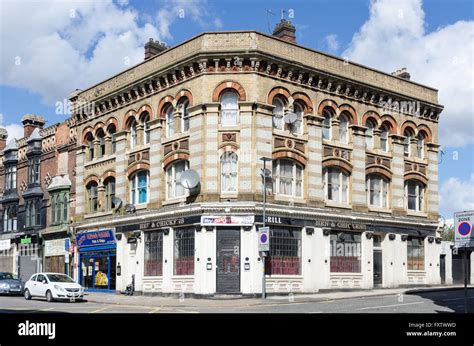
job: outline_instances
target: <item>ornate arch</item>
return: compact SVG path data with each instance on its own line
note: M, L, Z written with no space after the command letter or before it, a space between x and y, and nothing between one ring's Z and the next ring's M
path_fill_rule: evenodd
M146 170L146 171L150 171L150 164L146 162L137 162L139 163L135 163L127 169L127 176L128 178L132 175L139 171Z
M150 119L150 120L155 118L154 117L153 111L151 106L147 104L145 104L140 107L137 112L138 118L140 118L141 114L145 112L148 112Z
M389 133L392 134L397 134L398 126L397 122L396 121L391 115L385 114L380 119L380 125L381 127L384 123L388 123L390 125L389 128Z
M332 109L335 115L337 115L338 109L337 103L332 100L328 99L327 99L325 100L324 100L319 104L317 112L317 115L322 116L324 108L328 107Z
M425 137L428 142L432 142L432 133L428 126L424 124L422 124L417 127L418 133L422 132L423 134L424 132Z
M366 126L368 120L371 119L375 122L377 128L381 124L380 120L380 116L377 112L369 110L363 115L362 120L362 126Z
M105 133L106 127L104 123L102 122L97 122L99 123L95 124L94 129L94 137L97 137L97 132L100 130L102 130L105 135Z
M116 172L112 170L108 170L102 174L101 180L104 181L108 178L110 178L111 177L116 178Z
M185 152L181 152L177 151L168 155L168 156L164 158L162 162L163 166L163 169L166 170L169 165L174 162L184 160L189 161L190 156L189 153Z
M415 180L420 182L426 186L428 183L428 179L422 174L419 172L411 171L404 174L404 178L405 182L411 180Z
M174 98L173 97L168 95L168 96L163 97L160 101L158 105L157 112L157 118L164 118L164 114L165 108L167 105L168 104L173 104L174 100Z
M178 92L177 93L175 97L175 98L178 102L182 97L186 97L188 99L189 105L190 106L194 105L193 104L193 96L190 90L186 89L183 89Z
M233 81L224 81L217 85L212 94L212 102L219 102L221 94L227 89L232 89L238 93L239 97L239 101L246 101L246 94L245 90L240 83Z
M300 154L296 152L285 149L280 149L282 150L275 150L272 155L273 160L280 159L285 159L285 158L294 160L303 165L304 166L308 165L307 164L307 158Z
M122 130L126 130L127 129L127 125L131 118L135 119L135 121L139 121L137 119L135 110L130 110L128 111L127 111L124 117L124 120L122 126Z
M118 121L116 117L111 117L105 122L105 126L106 130L112 123L115 126L116 130L116 132L119 128L118 123Z
M341 158L333 157L328 157L324 159L322 164L323 168L327 168L334 167L339 168L343 170L349 174L349 175L352 174L352 165L347 161Z
M268 94L267 99L267 103L271 105L272 104L275 97L275 96L280 95L286 98L287 101L290 100L291 96L289 91L286 88L282 87L273 87Z
M96 182L98 186L100 181L100 180L98 176L94 174L92 174L88 176L84 179L84 186L86 186L90 184L92 182Z
M82 144L85 144L86 140L86 138L89 134L93 136L91 137L94 137L94 129L90 126L89 126L85 128L82 133Z
M313 114L314 110L313 105L311 99L304 93L300 92L296 92L294 93L293 93L292 97L294 100L295 101L300 101L305 107L305 113L308 113Z
M417 128L416 124L412 121L411 120L407 120L402 124L400 132L401 135L404 135L405 130L408 128L410 128L413 132L414 135L418 134L417 133Z
M232 152L238 155L239 153L239 147L235 144L234 144L225 143L221 145L218 150L218 154L219 158L226 152Z
M358 124L358 120L357 115L355 109L351 106L347 104L342 104L344 105L340 105L339 108L340 113L339 115L344 112L344 113L349 115L350 123L354 125L356 125Z
M391 170L386 167L382 165L372 164L374 165L367 166L366 169L366 175L379 174L391 181L392 179L392 174Z

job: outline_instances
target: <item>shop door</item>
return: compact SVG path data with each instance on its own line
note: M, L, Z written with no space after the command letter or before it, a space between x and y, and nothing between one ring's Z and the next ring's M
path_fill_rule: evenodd
M382 284L382 251L380 250L374 250L373 255L373 276L374 286L381 286Z
M440 255L440 270L441 284L445 284L446 282L446 278L445 261L445 255Z
M102 253L100 254L90 254L81 256L81 284L84 288L88 289L111 290L115 290L116 274L116 257L115 253Z
M217 289L216 289L218 293L240 293L240 229L224 228L217 229Z

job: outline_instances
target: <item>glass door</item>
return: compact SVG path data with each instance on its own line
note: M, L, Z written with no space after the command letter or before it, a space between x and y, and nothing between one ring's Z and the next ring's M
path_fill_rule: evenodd
M116 255L115 251L110 253L84 254L81 257L81 285L86 289L109 290L115 290L116 282Z

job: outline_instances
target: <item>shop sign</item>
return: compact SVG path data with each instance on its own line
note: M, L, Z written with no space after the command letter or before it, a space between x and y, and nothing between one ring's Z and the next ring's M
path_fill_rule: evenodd
M254 218L253 214L248 216L201 216L201 225L204 226L214 226L212 225L219 226L233 225L242 226L250 226L254 224Z
M94 246L103 245L115 244L115 239L114 234L112 230L101 230L97 231L87 232L76 234L76 243L78 247Z
M185 219L183 218L176 218L178 219L162 220L143 223L140 224L140 230L144 230L151 229L167 227L177 226L185 224Z
M32 238L27 236L26 236L22 238L20 238L20 244L25 245L31 244L32 242Z
M11 240L9 239L5 239L7 240L0 240L0 251L7 250L9 250L11 246Z
M56 239L54 240L48 240L44 242L44 248L45 256L61 256L65 254L64 243L65 239Z
M367 230L367 225L363 224L349 222L341 221L331 221L321 220L317 220L313 223L315 227L323 227L340 229L357 230Z

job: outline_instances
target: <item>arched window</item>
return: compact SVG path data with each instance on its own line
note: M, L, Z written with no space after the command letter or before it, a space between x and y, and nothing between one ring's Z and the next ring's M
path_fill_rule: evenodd
M424 144L425 138L424 134L420 132L417 137L417 158L422 159L424 159Z
M166 121L166 133L167 137L170 137L174 135L174 109L171 104L166 109L165 113Z
M349 175L344 171L339 168L335 167L331 167L324 169L323 173L324 179L324 187L326 200L331 201L338 203L348 203L349 181Z
M221 192L237 192L237 179L238 161L238 157L236 153L232 152L226 152L221 155Z
M365 131L366 149L373 149L374 145L374 140L373 135L374 137L374 131L375 125L373 121L369 120L368 120L366 124L367 129Z
M94 148L93 137L92 133L89 132L86 136L85 139L85 145L87 149L87 159L90 161L94 159Z
M386 152L388 151L388 134L389 132L387 127L386 126L382 126L381 128L380 137L380 149Z
M342 143L347 143L348 141L348 129L349 123L347 115L341 114L339 120L339 141Z
M133 119L129 120L128 130L129 132L130 149L132 149L136 147L138 143L137 128L137 123L134 117Z
M26 227L32 227L39 226L41 223L41 201L37 200L37 201L34 200L29 202L26 205Z
M239 113L238 96L237 92L231 91L227 91L222 94L220 104L221 102L221 126L233 126L237 125L238 113Z
M278 97L273 98L273 103L272 103L274 107L273 112L273 126L274 128L279 130L283 130L284 126L283 118L284 116L284 111L285 103L282 98Z
M181 121L182 127L181 125L182 132L186 132L189 131L190 122L189 115L189 109L188 111L189 106L189 102L187 98L183 97L184 98L181 98L178 104L178 109L180 110L181 114Z
M15 166L10 166L5 168L5 190L7 190L16 189L17 185L16 181L17 179L17 167Z
M417 211L423 211L423 199L425 190L425 186L420 182L416 180L409 180L405 182L405 194L407 202L407 206L406 206L408 210Z
M331 126L332 126L331 122L333 114L329 109L324 109L323 112L323 116L324 118L322 124L322 135L323 139L331 140L332 136L332 131Z
M304 169L303 166L290 159L278 159L273 161L273 190L275 194L296 197L302 197L303 173Z
M63 217L63 221L67 222L68 218L68 212L69 198L67 194L65 194L62 199L62 203Z
M52 223L56 223L58 220L56 218L56 214L57 202L56 195L53 195L51 198L51 219Z
M145 112L141 115L140 120L143 125L143 140L144 144L146 144L150 143L150 136L149 125L150 117L148 113L149 112Z
M60 222L61 220L62 201L59 194L57 194L55 199L56 201L55 206L55 210L56 218L55 216L56 222Z
M4 232L17 231L17 217L16 208L11 206L6 208L5 208L3 212L3 230Z
M130 200L133 205L148 203L149 199L149 173L146 169L133 174L130 178Z
M295 102L293 105L293 109L295 114L297 115L297 119L293 125L292 132L295 134L299 135L303 134L303 122L304 110L303 106L299 103Z
M366 183L367 194L368 204L375 207L382 208L388 208L388 204L389 198L388 199L389 187L389 180L378 174L371 174L367 176Z
M114 124L110 124L107 129L108 134L111 136L111 154L114 154L116 151L116 128Z
M413 136L413 132L409 129L406 129L404 132L405 139L404 140L404 153L405 157L410 157L411 155L411 140Z
M8 214L8 209L4 209L3 214L3 230L4 232L11 231L8 228L9 219Z
M173 198L185 196L185 188L181 185L180 178L182 173L189 168L188 162L184 160L180 160L182 161L177 161L169 165L166 171L167 189L167 198Z
M99 141L99 145L98 149L97 158L100 158L104 156L105 154L105 134L103 130L102 129L98 129L96 133L96 137L97 137Z
M91 214L97 212L98 208L98 186L97 182L91 182L86 186L87 194L88 210Z
M115 208L114 200L115 198L115 178L113 177L108 177L104 182L105 191L106 203L106 210L111 210Z

